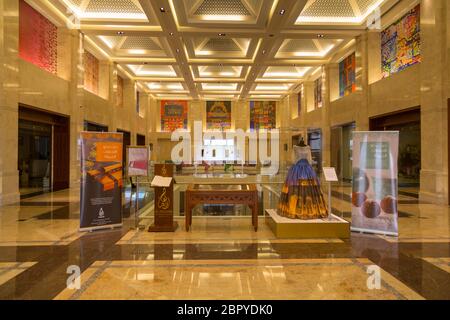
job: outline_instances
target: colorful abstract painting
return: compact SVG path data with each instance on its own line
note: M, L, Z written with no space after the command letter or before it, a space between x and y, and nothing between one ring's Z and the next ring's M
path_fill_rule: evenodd
M315 109L320 108L323 106L322 91L322 77L320 77L314 81L314 103Z
M54 74L57 74L57 27L42 15L25 2L26 1L21 0L19 5L19 56L26 61L31 63L42 69Z
M355 77L356 71L356 62L355 53L353 53L347 57L339 63L339 87L340 97L346 96L356 91L356 81Z
M250 101L250 126L251 130L272 129L276 127L276 101Z
M387 77L392 74L400 71L421 61L420 44L420 5L418 5L405 15L387 28L381 32L381 38L382 73L382 77Z
M83 59L84 65L84 88L91 93L98 94L99 80L99 61L94 55L85 50Z
M207 122L206 128L209 130L227 130L231 129L231 101L207 101L206 106L206 124Z
M187 101L173 100L161 100L161 131L166 132L172 132L178 129L187 129L188 119L188 105Z

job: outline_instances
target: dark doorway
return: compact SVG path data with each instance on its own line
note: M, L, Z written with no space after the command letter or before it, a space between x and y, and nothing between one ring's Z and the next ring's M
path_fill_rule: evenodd
M308 129L308 133L307 134L308 136L307 143L311 148L312 157L313 163L312 165L318 175L322 174L321 173L322 167L322 134L321 129Z
M355 129L355 123L344 124L346 125L336 126L331 128L330 151L331 166L335 168L338 176L342 181L350 182L352 178L352 134Z
M137 134L137 145L140 146L145 146L146 144L146 139L145 135Z
M84 123L84 129L85 131L96 132L108 132L108 126L106 126L93 122L92 122L85 120Z
M69 187L70 165L70 124L69 117L43 111L31 107L19 105L18 142L18 159L19 181L20 193L22 198L37 195L45 192L61 190Z
M398 172L400 192L409 194L414 196L418 196L420 184L421 156L421 133L420 108L417 107L406 111L382 116L370 119L370 130L389 131L399 131L399 147Z
M127 146L130 146L131 144L131 136L130 132L123 130L117 129L117 133L118 132L123 134L123 151L122 155L123 163L123 168L126 168L126 156ZM125 173L125 170L122 171Z

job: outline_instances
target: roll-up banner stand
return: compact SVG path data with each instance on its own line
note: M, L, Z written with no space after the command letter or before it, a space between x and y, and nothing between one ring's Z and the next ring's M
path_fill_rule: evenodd
M81 132L81 188L80 223L80 231L90 231L100 229L117 227L122 226L122 192L123 180L122 153L123 137L122 133L86 132Z
M351 230L355 231L398 236L398 169L397 165L399 141L399 131L378 131L362 132L355 131L353 134L353 173L352 196L352 217Z

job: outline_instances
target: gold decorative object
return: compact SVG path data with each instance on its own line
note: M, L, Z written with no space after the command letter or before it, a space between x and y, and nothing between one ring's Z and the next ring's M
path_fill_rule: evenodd
M163 191L158 199L158 208L163 210L167 210L170 206L170 199L166 196L166 192L167 192L166 188L163 188Z

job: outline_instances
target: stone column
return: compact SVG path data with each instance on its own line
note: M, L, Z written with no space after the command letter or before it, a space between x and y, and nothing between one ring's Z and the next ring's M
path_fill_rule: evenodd
M447 122L448 112L447 108L448 73L447 44L448 40L447 19L447 8L449 4L447 0L422 0L421 5L421 52L422 58L421 69L421 154L420 199L436 203L448 203L448 155Z
M81 155L78 146L79 133L84 130L84 110L83 106L84 92L84 72L83 59L84 47L83 49L84 36L77 30L71 30L71 42L70 53L72 61L71 66L71 80L69 83L69 93L71 110L70 125L70 174L70 187L72 188L78 186L80 181L80 159Z
M19 0L9 0L7 1L0 1L0 115L0 146L1 150L0 155L0 205L17 202L20 198L19 191L18 154L18 107L19 73L18 52L19 30Z
M331 153L330 149L331 147L330 140L331 136L330 113L330 103L331 91L330 93L331 83L332 79L331 74L333 71L333 66L327 65L323 68L322 75L322 97L323 105L321 111L322 115L321 117L322 139L322 167L331 165Z
M368 33L366 32L356 38L356 50L355 54L356 62L356 67L357 71L356 76L356 92L354 93L360 96L359 102L359 106L355 106L358 110L356 116L356 130L364 131L369 130L369 114L368 110L369 100L369 73L368 68L369 64L368 53L369 44L368 37ZM380 68L379 63L378 64L378 68ZM360 70L358 73L358 68Z

